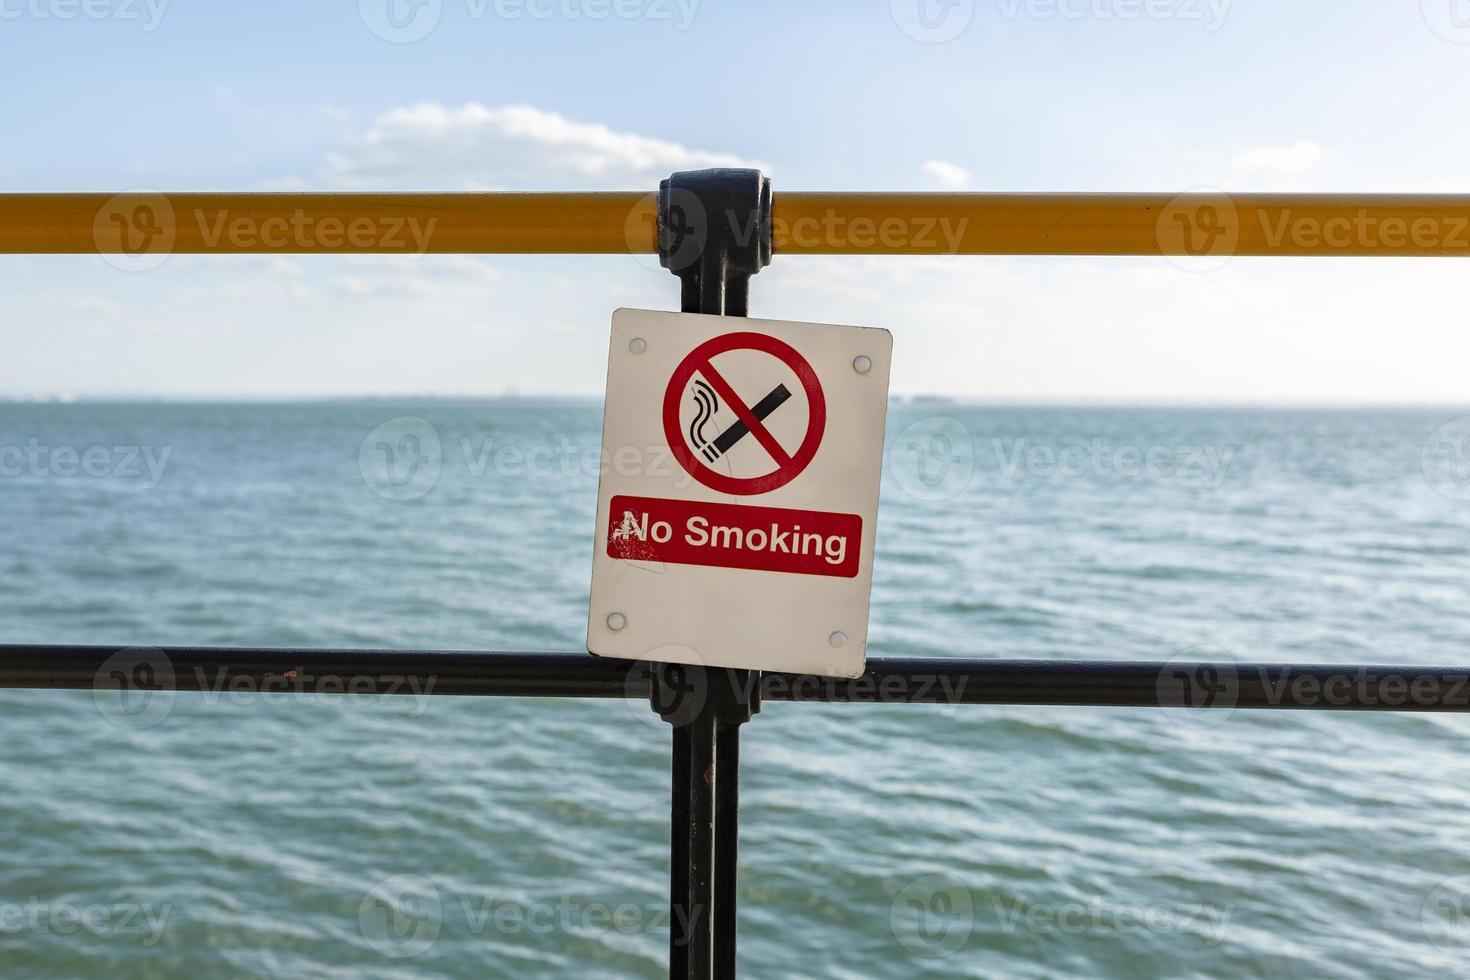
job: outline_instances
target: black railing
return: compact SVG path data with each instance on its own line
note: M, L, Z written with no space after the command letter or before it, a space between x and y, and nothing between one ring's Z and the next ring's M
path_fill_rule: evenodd
M864 675L851 679L768 672L758 675L760 699L773 702L994 705L1429 712L1470 712L1470 668L1397 665L1355 665L1180 661L1101 661L941 658L870 658ZM204 692L239 689L263 693L582 698L652 700L656 665L605 660L577 653L209 648L187 647L132 648L127 669L116 676L108 666L121 651L105 646L0 645L0 688Z

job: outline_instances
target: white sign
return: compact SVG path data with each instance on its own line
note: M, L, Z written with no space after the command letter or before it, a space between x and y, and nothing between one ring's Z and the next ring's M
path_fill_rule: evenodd
M892 344L891 333L880 329L623 309L613 317L587 647L594 655L628 659L855 677L864 671L876 521Z

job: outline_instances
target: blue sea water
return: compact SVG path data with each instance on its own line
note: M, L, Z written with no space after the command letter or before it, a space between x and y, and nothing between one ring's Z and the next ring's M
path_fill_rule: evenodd
M1470 720L1443 715L770 703L744 732L740 963L747 977L1360 977L1465 975L1470 945ZM0 976L661 977L665 973L669 733L645 706L615 702L304 696L228 691L158 696L141 710L115 693L0 690ZM870 655L1470 664L1470 427L1463 411L1000 408L913 401L892 407L875 570ZM583 645L601 414L590 402L0 405L0 642L577 650Z

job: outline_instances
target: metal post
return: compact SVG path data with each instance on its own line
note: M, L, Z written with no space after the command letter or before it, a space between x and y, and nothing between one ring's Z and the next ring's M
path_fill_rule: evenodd
M670 974L671 978L731 978L735 977L737 924L739 727L760 709L760 672L670 664L657 666L652 673L653 707L673 726Z
M733 980L736 974L739 778L739 729L759 708L760 674L753 671L665 665L654 672L654 708L673 725L670 977ZM749 278L770 262L772 250L771 185L757 170L709 170L676 174L661 183L658 212L660 263L680 277L682 312L735 316L747 316Z

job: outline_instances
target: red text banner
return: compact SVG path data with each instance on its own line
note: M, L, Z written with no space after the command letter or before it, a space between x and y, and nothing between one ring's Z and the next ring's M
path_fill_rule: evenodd
M695 565L850 578L858 575L863 523L859 515L756 506L616 495L611 500L606 540L608 557L632 561Z

